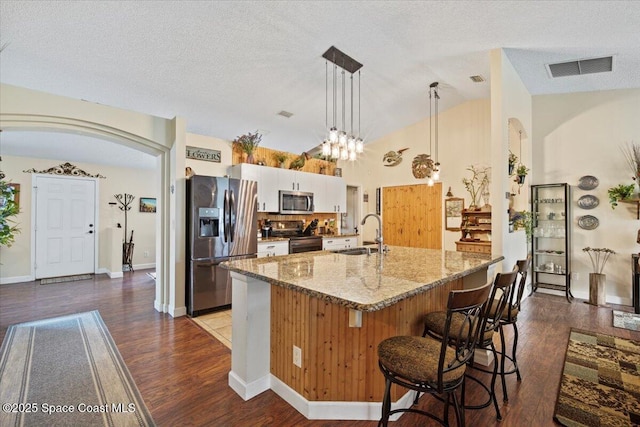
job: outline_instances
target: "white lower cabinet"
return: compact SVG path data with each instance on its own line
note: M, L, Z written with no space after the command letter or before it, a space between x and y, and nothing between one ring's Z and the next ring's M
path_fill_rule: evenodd
M347 249L357 247L357 237L334 237L330 238L326 237L323 240L323 250L336 250Z
M287 255L289 252L289 242L285 240L283 241L276 241L262 242L258 242L258 249L257 256L258 258L274 256L283 255Z

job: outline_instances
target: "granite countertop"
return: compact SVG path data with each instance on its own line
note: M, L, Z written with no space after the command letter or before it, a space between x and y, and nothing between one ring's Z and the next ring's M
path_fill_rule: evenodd
M265 237L258 239L258 244L263 243L273 242L282 241L287 241L290 239L286 237L270 237L264 238Z
M502 260L502 256L493 258L489 255L472 253L401 247L392 246L387 254L382 256L376 253L369 255L348 255L324 251L310 252L272 257L247 259L220 263L223 268L294 290L337 304L361 311L376 311L392 305L405 298L418 294L445 283L471 274Z
M355 237L359 236L359 234L353 233L347 233L343 234L328 234L320 235L324 238L340 238L351 237Z

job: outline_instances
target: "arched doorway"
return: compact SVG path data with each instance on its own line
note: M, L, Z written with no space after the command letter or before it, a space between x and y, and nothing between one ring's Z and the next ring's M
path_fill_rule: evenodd
M3 84L0 91L0 129L8 131L33 130L74 133L118 143L156 156L159 175L159 191L157 203L158 226L156 241L157 252L156 261L156 298L154 304L156 310L168 313L175 317L186 314L184 303L184 254L176 248L183 247L184 231L183 217L184 213L184 179L175 170L184 170L185 128L182 119L176 118L169 120L143 114L67 98Z

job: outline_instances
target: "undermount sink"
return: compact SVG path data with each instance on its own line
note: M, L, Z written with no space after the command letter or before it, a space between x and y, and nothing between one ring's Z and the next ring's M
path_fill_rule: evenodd
M378 251L377 247L358 247L356 248L352 248L336 250L332 250L331 252L345 255L362 255L370 253L377 253Z

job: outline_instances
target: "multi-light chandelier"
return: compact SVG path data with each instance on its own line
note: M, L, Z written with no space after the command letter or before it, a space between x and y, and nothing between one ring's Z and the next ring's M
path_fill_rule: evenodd
M364 143L360 135L360 72L361 64L333 46L322 55L326 60L326 70L325 74L326 86L326 125L328 129L329 79L329 62L333 63L332 78L332 126L328 130L328 136L322 144L322 156L343 160L356 160L358 154L363 152ZM354 93L353 76L356 71L358 72L358 133L354 133L353 125L354 121ZM350 107L351 119L349 133L346 127L346 105L345 100L346 84L345 75L346 71L350 74L349 78L351 98ZM338 68L341 69L342 111L342 128L338 129L336 123L338 112Z
M440 179L440 165L438 157L438 100L440 99L438 91L438 82L434 82L430 84L429 91L429 104L430 108L429 113L429 153L427 163L427 183L429 186L433 186L435 182ZM435 146L434 157L431 156L433 144L435 140ZM432 107L435 106L435 118L432 112ZM432 125L435 120L435 126Z

